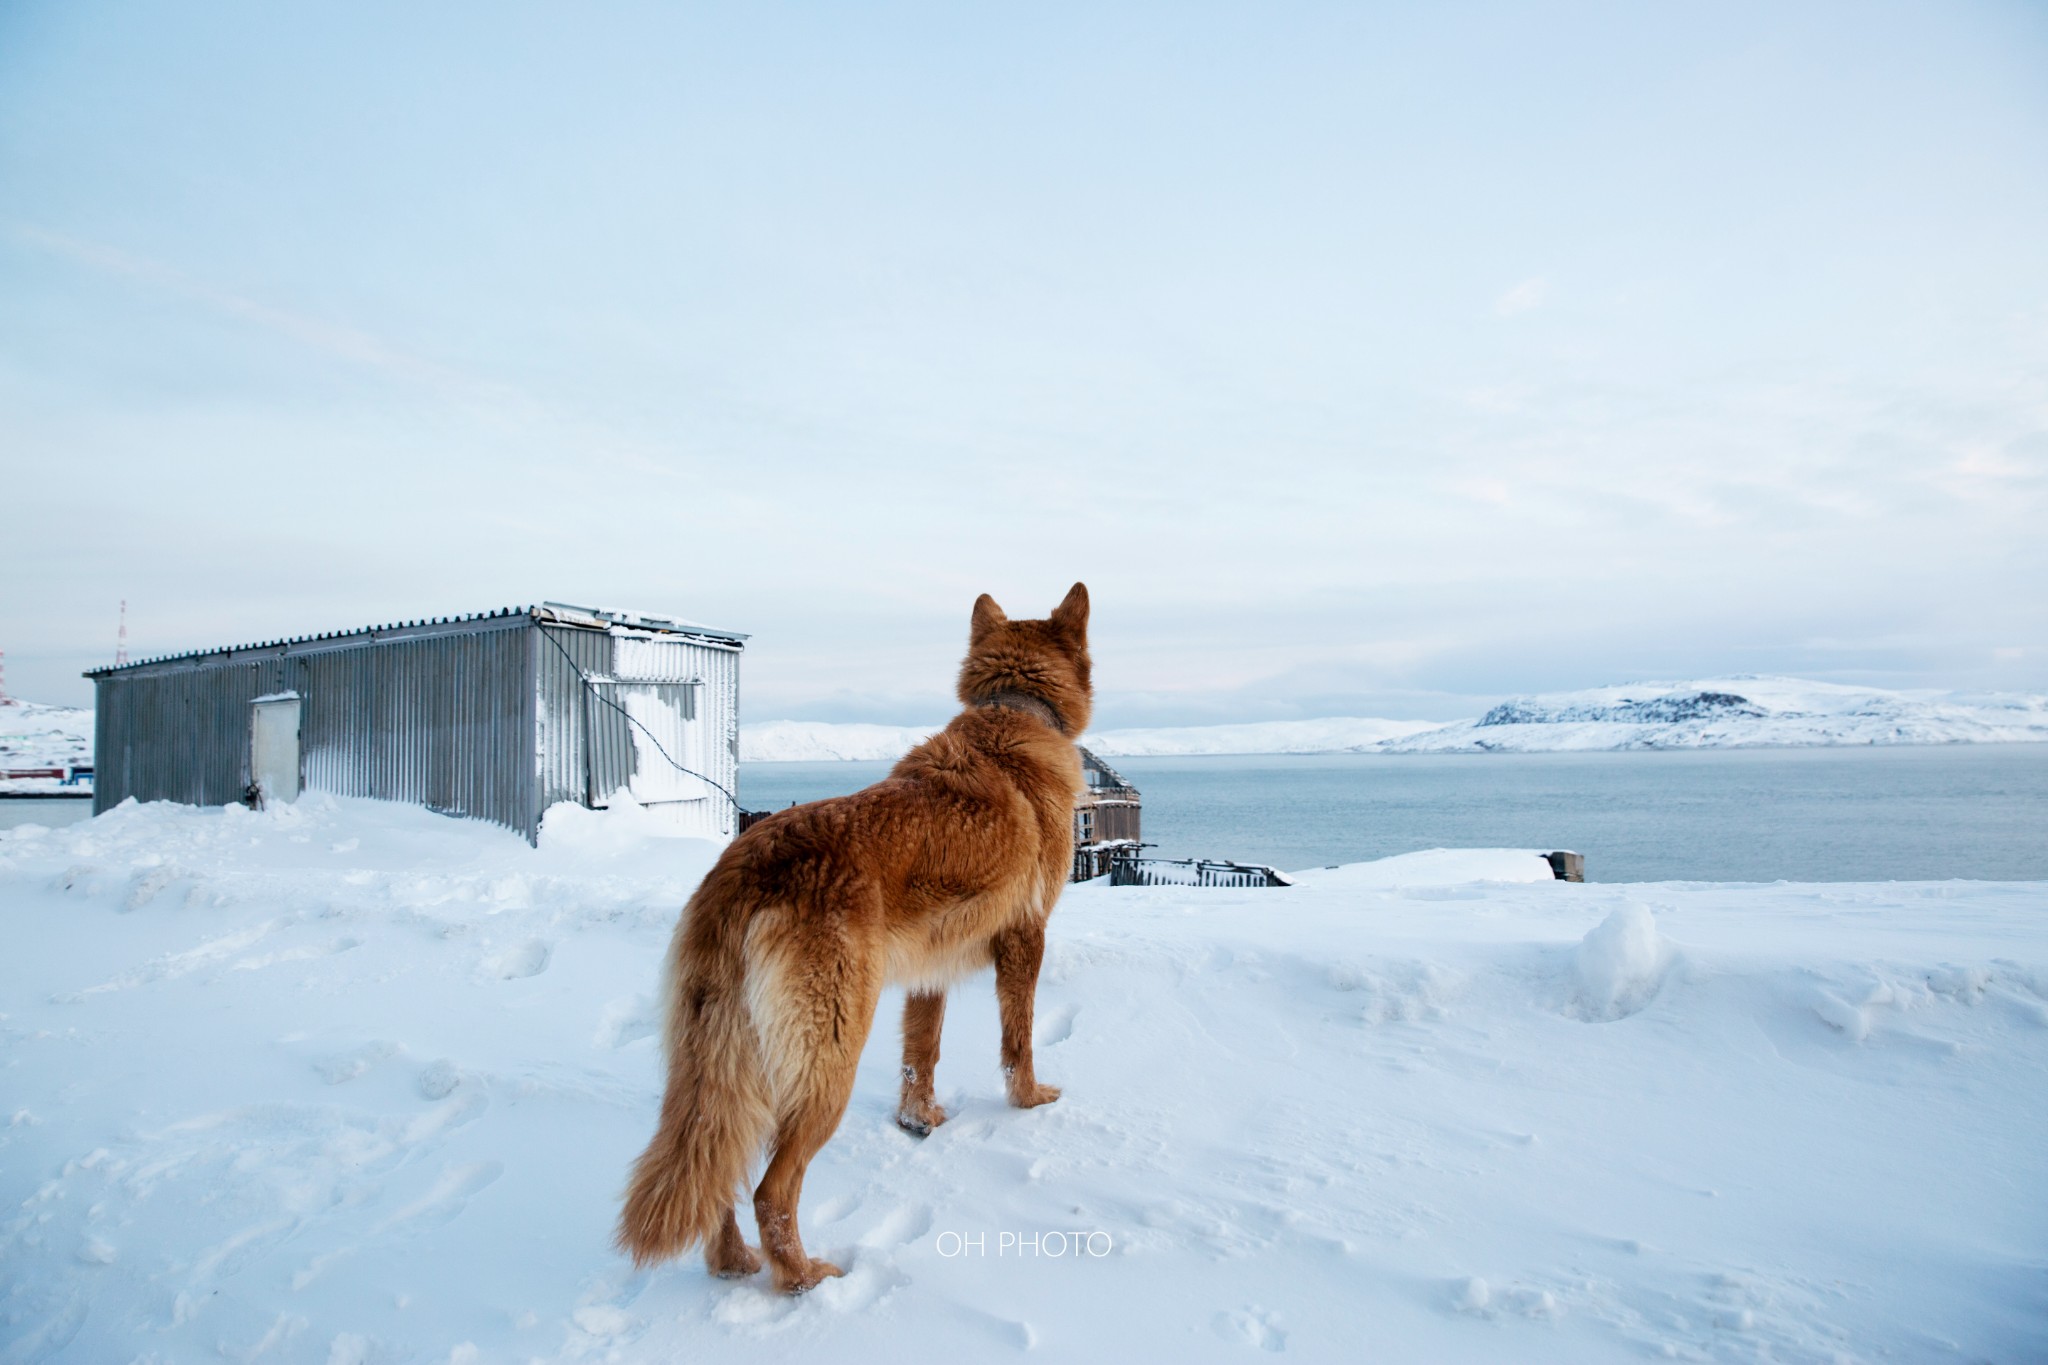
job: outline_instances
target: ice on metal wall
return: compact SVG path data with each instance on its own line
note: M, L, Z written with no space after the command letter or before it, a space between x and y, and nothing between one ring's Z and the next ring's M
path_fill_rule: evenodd
M614 627L610 633L613 641L611 675L623 681L667 682L701 682L705 655L715 652L700 645L666 636Z
M690 684L648 685L619 684L617 699L632 720L637 762L630 785L631 796L641 803L710 800L715 795L701 778L704 768L703 726L695 717L694 695L696 688Z
M718 644L613 626L604 636L582 631L573 646L582 676L548 667L553 649L542 650L543 731L540 763L555 799L574 799L601 809L627 797L690 834L715 839L730 837L737 827L731 799L726 794L737 786L737 650Z

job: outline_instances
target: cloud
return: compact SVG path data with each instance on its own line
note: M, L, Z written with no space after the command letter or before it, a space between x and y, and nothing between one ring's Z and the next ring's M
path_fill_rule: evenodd
M1533 277L1517 284L1508 290L1495 301L1495 311L1498 316L1507 317L1534 310L1545 302L1550 290L1549 282L1544 277Z
M1454 490L1466 498L1494 505L1506 505L1511 499L1511 492L1508 484L1501 480L1488 478L1473 478L1459 481Z
M213 311L288 339L306 350L428 390L444 399L496 417L530 421L540 416L540 405L511 386L479 378L409 353L365 332L294 313L198 280L169 265L101 244L27 225L15 225L14 236L23 241L102 272L134 280L189 300Z

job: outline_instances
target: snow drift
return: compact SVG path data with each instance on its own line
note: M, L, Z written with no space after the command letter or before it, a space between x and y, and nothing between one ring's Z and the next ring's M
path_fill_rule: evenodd
M1548 880L1524 850L1449 851L1308 874L1285 890L1071 888L1055 917L1038 1003L1039 1068L1064 1099L1028 1113L1004 1105L987 978L954 993L939 1081L952 1120L922 1143L896 1129L893 996L870 1041L851 1108L806 1182L806 1242L850 1271L799 1301L708 1277L694 1259L637 1274L608 1244L623 1178L659 1103L657 970L674 914L716 850L633 827L631 811L550 818L537 851L504 832L407 807L313 797L274 812L130 805L80 825L0 833L0 1076L0 1361L510 1361L989 1358L1225 1360L1261 1348L1329 1361L2034 1360L2048 1357L2039 1286L2048 1251L2048 886L1969 883L1811 886L1575 885Z

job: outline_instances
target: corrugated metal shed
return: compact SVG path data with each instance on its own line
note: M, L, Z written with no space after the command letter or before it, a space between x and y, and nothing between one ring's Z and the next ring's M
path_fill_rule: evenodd
M471 615L435 618L163 656L85 674L96 683L96 812L130 798L214 805L261 798L251 760L252 708L258 699L297 694L299 785L306 790L414 802L445 813L491 820L536 839L541 815L558 800L605 807L624 793L700 837L729 838L735 828L738 728L738 664L746 636L675 619L550 603Z

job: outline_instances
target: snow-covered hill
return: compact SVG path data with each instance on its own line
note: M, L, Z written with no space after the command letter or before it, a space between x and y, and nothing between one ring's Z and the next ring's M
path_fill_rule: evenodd
M1104 757L1274 753L1507 751L2048 741L2048 698L2041 695L1895 691L1782 678L1745 676L1675 683L1640 683L1526 697L1503 702L1481 717L1448 723L1349 718L1090 732L1082 742ZM751 761L853 758L892 761L936 728L784 722L742 726L742 757Z
M1503 702L1481 717L1390 741L1381 747L1388 752L1459 751L1527 751L2048 741L2048 696L1894 691L1785 678L1743 676L1674 683L1642 683L1539 695Z
M0 704L0 772L17 769L64 768L92 763L94 711L16 700ZM0 779L0 792L39 792L61 790L61 781L54 779Z
M1154 756L1271 753L1289 754L1370 751L1386 742L1435 728L1434 723L1367 718L1327 718L1323 719L1186 727L1125 729L1097 732L1084 737L1083 743L1103 756Z
M400 806L313 796L274 812L134 805L65 829L0 832L0 1361L387 1362L992 1359L1225 1361L1274 1350L1315 1362L2048 1360L2040 1281L2048 1244L2048 885L1576 885L1550 881L1528 852L1450 852L1303 874L1285 890L1071 887L1054 917L1038 1001L1038 1073L1065 1096L1028 1113L1004 1105L989 980L966 982L949 1005L938 1092L952 1119L923 1142L895 1128L895 997L876 1022L844 1123L809 1171L802 1207L806 1245L849 1270L798 1301L684 1262L636 1273L608 1244L624 1173L655 1123L657 970L673 917L714 850L635 827L631 811L553 813L537 852L505 832Z
M799 721L775 721L741 725L740 758L751 762L867 760L894 761L940 727L936 726L908 727L870 724Z

